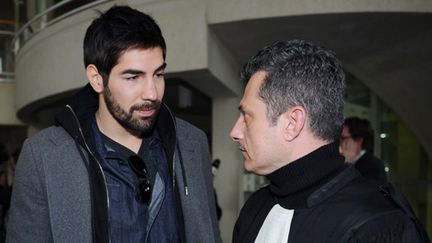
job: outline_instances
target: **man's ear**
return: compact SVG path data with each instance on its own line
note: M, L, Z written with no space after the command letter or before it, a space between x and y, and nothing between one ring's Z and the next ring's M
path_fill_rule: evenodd
M95 92L100 93L102 92L104 88L103 79L98 70L96 66L92 64L91 64L87 66L86 70L86 74L90 84L95 91Z
M291 141L298 137L304 128L306 123L306 113L305 109L301 106L296 106L289 108L286 112L282 114L284 121L284 136L287 141Z

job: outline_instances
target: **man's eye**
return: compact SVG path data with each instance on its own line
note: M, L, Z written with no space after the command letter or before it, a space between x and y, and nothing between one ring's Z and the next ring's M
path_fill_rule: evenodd
M136 80L138 77L138 75L133 75L135 76L130 76L124 78L129 81Z
M156 77L160 78L164 78L165 74L166 73L160 72L162 73L156 73Z
M243 117L243 120L246 127L248 127L249 119L245 114Z

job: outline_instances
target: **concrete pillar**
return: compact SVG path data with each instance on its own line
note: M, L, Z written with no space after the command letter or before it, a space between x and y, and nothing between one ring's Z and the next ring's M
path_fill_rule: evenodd
M218 195L218 201L223 211L222 217L220 223L220 228L223 242L231 242L234 224L243 203L242 194L243 159L238 149L238 145L229 138L229 133L233 126L239 114L237 108L241 97L233 98L219 98L213 99L212 143L213 159L219 158L221 162L218 173L215 178L214 182L216 191Z
M17 119L16 115L15 98L15 83L13 82L0 82L0 108L1 112L0 121L0 125L14 125L23 124Z

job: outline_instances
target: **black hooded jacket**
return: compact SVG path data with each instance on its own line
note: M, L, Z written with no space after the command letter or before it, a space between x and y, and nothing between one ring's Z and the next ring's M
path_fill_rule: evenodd
M57 124L61 126L74 138L77 143L79 152L83 152L80 147L84 148L88 155L82 155L83 160L88 162L87 166L89 175L91 195L93 235L93 242L109 242L108 195L105 179L100 163L102 159L96 149L91 137L91 125L99 105L97 93L93 91L92 87L88 84L75 95L70 104L65 107L56 117ZM175 119L167 107L162 104L156 123L156 127L165 145L166 143L167 160L171 162L170 171L175 186L175 177L173 176L174 166L174 155L176 143ZM177 211L179 219L178 231L183 243L185 240L181 208L178 206ZM84 159L88 156L89 160ZM184 186L187 187L187 182Z

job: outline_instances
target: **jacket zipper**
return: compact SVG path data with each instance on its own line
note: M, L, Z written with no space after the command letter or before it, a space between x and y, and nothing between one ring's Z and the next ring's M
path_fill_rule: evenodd
M66 106L71 112L73 116L78 127L79 132L85 146L85 148L88 152L93 158L95 160L102 175L104 180L104 184L106 192L106 194L108 193L108 191L105 174L104 175L103 170L97 158L94 154L90 149L84 137L84 135L78 119L74 111L71 106L67 105ZM109 208L110 206L108 196L107 194L106 196L107 206L107 215L109 215ZM111 242L110 236L108 234L109 243Z
M173 180L172 178L173 188L174 192L175 190L175 185L176 181L175 179L176 177L175 172L176 174L175 167L175 162L176 154L175 152L177 148L180 150L180 148L177 143L177 138L178 140L177 133L177 126L175 118L168 107L166 107L169 114L173 122L175 135L175 139L173 155L172 160L172 170L173 168L172 174ZM184 186L184 192L187 197L188 195L188 188L186 183ZM180 241L183 243L183 242L180 235ZM179 224L177 221L177 229L179 228L178 225ZM183 172L181 176L185 176ZM184 220L182 219L176 219L179 220ZM163 104L163 105L167 106L164 104Z
M173 188L175 188L175 156L176 144L175 146L174 144L174 148L172 160L172 173L173 171L172 178ZM172 120L174 125L175 137L175 144L177 143L177 129L175 119L172 114L170 110L166 107L169 114Z

